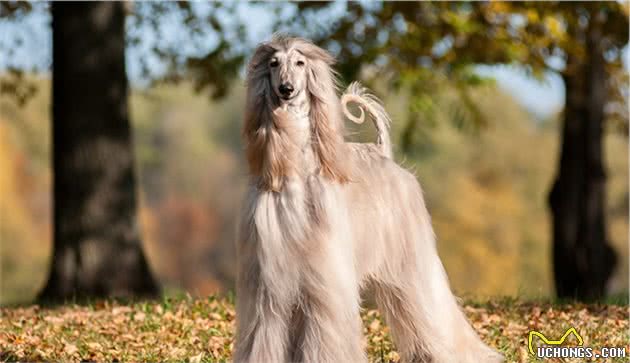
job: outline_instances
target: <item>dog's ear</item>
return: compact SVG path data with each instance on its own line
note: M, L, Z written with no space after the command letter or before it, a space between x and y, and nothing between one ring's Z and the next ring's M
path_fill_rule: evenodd
M264 190L280 191L285 179L297 171L296 158L299 152L295 144L291 140L291 129L286 127L290 117L284 110L278 109L271 113L263 111L256 118L258 127L251 127L244 130L244 136L246 144L246 155L251 175L258 178L258 187ZM252 120L249 125L256 125Z
M260 189L277 191L281 189L285 177L289 175L294 165L292 161L296 154L294 145L290 141L290 136L286 131L288 115L277 108L275 100L268 77L262 77L250 83L248 88L247 101L243 131L243 136L246 147L246 156L250 172L252 176L258 177L258 185Z
M257 47L247 66L247 77L246 82L247 88L246 103L242 133L243 140L245 144L245 151L250 173L254 176L260 177L263 172L265 147L266 149L268 135L272 121L272 106L269 101L271 87L268 75L269 73L266 63L273 50L268 44L264 43Z
M246 147L246 154L251 174L259 178L259 185L262 189L278 191L282 186L284 179L299 169L296 163L299 151L292 141L291 128L286 126L289 116L278 110L279 101L272 89L267 64L268 59L276 50L268 44L263 44L257 48L248 66L247 85L247 96L243 134ZM344 183L350 180L349 164L344 149L342 114L339 99L337 95L336 78L334 72L330 66L334 60L326 51L307 42L301 40L300 49L309 60L307 88L311 96L311 106L310 115L313 132L313 144L320 172L323 176L332 181Z
M251 176L258 177L258 187L265 190L279 191L286 177L297 170L295 163L297 152L295 145L291 141L291 129L287 127L289 116L283 111L278 108L278 99L272 89L267 63L269 58L276 50L264 43L255 52L248 66L247 85L247 95L245 115L242 135L246 146L246 156Z
M314 146L322 175L332 181L343 183L350 181L350 172L348 160L344 150L345 146L343 136L343 122L339 99L337 93L336 75L330 66L332 59L325 51L320 48L312 46L319 50L316 57L310 58L307 88L311 96L311 124L313 128Z

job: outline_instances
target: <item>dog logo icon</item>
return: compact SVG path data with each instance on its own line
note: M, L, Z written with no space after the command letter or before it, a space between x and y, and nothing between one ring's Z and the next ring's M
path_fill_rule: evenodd
M570 327L559 340L549 340L545 335L540 332L533 330L529 332L528 341L528 346L529 350L532 355L536 355L533 346L533 337L536 336L540 338L545 344L550 345L562 345L569 335L573 334L577 338L578 342L578 346L583 346L583 340L581 336L574 327Z

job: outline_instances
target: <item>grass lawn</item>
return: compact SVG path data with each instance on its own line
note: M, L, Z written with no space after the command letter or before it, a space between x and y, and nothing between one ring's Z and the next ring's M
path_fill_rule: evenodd
M122 361L129 362L152 361L227 362L231 356L235 314L231 298L215 297L200 299L184 297L150 301L129 302L117 301L101 301L53 306L0 307L0 361ZM528 332L532 329L540 331L550 339L559 339L569 327L575 327L584 340L584 346L593 347L596 352L603 346L623 346L630 355L628 316L629 310L627 304L592 304L533 302L521 302L517 300L503 299L492 302L465 304L465 312L484 341L504 353L508 362L536 362L527 349ZM365 337L370 359L375 362L395 362L400 359L391 342L389 331L376 310L365 310L363 316ZM551 362L588 362L592 360L576 359L572 360L547 360ZM621 359L597 360L597 362L628 362L628 357ZM575 337L568 337L565 344L573 346L576 342Z

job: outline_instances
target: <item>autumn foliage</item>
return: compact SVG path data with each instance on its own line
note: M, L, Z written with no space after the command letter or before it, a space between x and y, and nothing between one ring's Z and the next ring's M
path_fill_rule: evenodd
M56 307L31 306L23 308L0 308L0 360L41 361L123 361L127 362L156 361L229 362L233 346L235 312L231 299L211 297L200 299L184 297L153 302L136 302L96 301L86 305L67 305ZM630 352L627 320L628 308L614 305L555 304L545 303L524 303L511 300L500 300L496 302L481 305L472 303L465 304L464 311L483 340L505 354L507 363L523 363L536 361L528 352L527 338L529 330L539 330L552 337L559 336L569 327L575 327L583 338L585 345L596 349L603 346L625 347ZM390 332L377 310L368 309L362 313L366 348L371 362L397 362L400 358L391 340ZM606 363L622 363L625 359L602 360ZM576 360L551 360L548 362L581 362ZM569 340L566 345L574 345L575 341Z
M554 154L557 148L556 119L536 120L496 87L489 84L472 95L489 123L483 132L458 128L450 122L451 110L448 106L456 95L445 87L434 95L444 111L436 114L437 124L424 124L418 145L405 155L396 155L402 164L414 171L423 186L438 238L438 248L454 289L463 296L516 295L527 297L549 296L552 290L549 251L549 226L545 195L554 170ZM241 122L242 88L237 88L225 101L209 103L205 96L196 94L185 84L177 87L168 86L132 93L131 106L141 201L140 219L146 253L155 274L169 291L185 289L195 296L231 289L234 277L234 259L233 240L237 213L244 188L245 175L239 131ZM0 291L2 302L24 301L32 298L45 279L45 268L50 252L50 192L48 100L47 81L41 79L40 93L23 109L7 100L0 101L0 162L2 166L0 203L3 221L0 225L2 268ZM623 291L627 285L628 235L627 212L627 139L615 133L606 136L606 155L609 168L608 212L611 238L622 262L611 284L613 291ZM399 140L406 115L406 96L382 93L394 119L393 137ZM371 140L370 128L351 129L349 139Z

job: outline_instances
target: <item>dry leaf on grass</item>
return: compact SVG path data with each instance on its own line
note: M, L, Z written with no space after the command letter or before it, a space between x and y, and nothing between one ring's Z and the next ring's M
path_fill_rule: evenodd
M103 361L158 361L187 360L193 363L205 361L229 361L233 350L234 306L226 299L212 297L207 299L189 299L161 302L142 302L125 305L112 301L100 301L91 306L70 305L53 308L29 307L0 309L0 357L6 360L39 361L76 361L80 360ZM528 331L532 329L540 330L552 337L562 335L567 326L575 326L583 337L586 344L595 348L607 345L625 346L629 352L628 307L609 305L589 305L579 304L557 305L542 303L521 303L513 301L502 301L473 306L464 306L464 311L483 340L505 353L507 362L527 363L535 362L529 354L526 344ZM366 346L371 362L398 362L400 358L392 342L389 330L377 310L367 310L362 313ZM620 359L605 363L625 362Z

